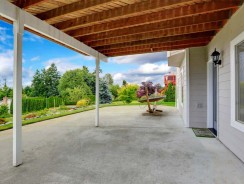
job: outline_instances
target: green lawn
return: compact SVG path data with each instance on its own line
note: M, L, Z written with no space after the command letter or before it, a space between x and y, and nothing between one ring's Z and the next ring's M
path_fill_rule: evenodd
M46 116L22 121L23 126L30 124L56 118L69 115L78 113L91 110L93 110L96 108L93 106L87 106L89 107L81 108L76 110L70 111L61 111L60 114L55 114L50 116ZM145 103L141 103L137 101L132 101L132 103L128 104L124 103L121 101L116 101L118 102L114 102L111 104L106 104L100 105L100 108L112 106L118 106L143 105L148 105ZM175 102L166 102L160 101L156 103L159 105L168 106L175 106ZM5 130L10 129L13 127L12 123L4 125L2 125L0 127L0 131L1 131ZM12 121L12 118L8 118L11 119Z

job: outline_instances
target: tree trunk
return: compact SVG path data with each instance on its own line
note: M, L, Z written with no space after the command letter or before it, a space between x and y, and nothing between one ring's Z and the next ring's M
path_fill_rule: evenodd
M153 110L152 110L150 105L148 92L148 88L146 86L146 95L148 107L148 111L149 113L153 113Z

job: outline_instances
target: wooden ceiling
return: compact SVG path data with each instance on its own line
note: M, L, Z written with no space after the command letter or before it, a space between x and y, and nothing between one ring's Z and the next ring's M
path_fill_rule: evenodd
M8 0L14 4L66 33L109 57L153 52L166 51L181 49L198 46L203 46L208 44L216 33L221 29L230 17L242 4L243 0Z

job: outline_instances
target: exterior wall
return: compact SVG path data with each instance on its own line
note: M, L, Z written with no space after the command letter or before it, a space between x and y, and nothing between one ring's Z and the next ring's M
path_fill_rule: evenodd
M206 47L197 47L195 48L190 48L189 51L189 91L190 95L189 102L189 126L191 127L206 128L207 126L207 69L206 60L207 62L206 53Z
M243 19L244 15L244 6L242 6L231 18L221 31L215 36L208 46L207 50L207 54L210 60L210 56L216 47L220 52L221 50L222 56L222 60L223 66L219 67L218 78L219 83L218 86L218 94L219 92L218 101L218 125L219 131L218 129L219 134L218 136L221 142L225 145L244 162L244 133L231 126L231 96L230 98L231 90L231 86L230 81L231 77L230 68L230 42L237 36L244 31L244 23Z
M188 111L187 107L188 101L187 91L188 89L187 72L187 57L185 56L181 62L181 63L180 67L177 67L176 78L176 97L177 107L184 121L185 125L185 127L188 127L188 120L187 115L188 117ZM183 88L183 96L182 94L182 86ZM182 98L183 97L183 100Z

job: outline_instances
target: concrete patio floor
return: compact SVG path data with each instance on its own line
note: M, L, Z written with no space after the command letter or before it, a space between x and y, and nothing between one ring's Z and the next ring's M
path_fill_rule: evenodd
M16 168L12 166L12 130L0 132L0 184L33 184L44 183L71 184L75 183L80 184L173 184L244 184L244 164L236 157L216 139L206 138L198 138L193 134L192 130L183 127L183 122L176 109L172 107L162 107L164 110L163 116L159 117L141 116L145 110L137 106L122 106L120 107L108 107L100 109L101 121L101 127L95 129L94 124L95 111L90 111L81 113L47 121L23 127L23 156L24 164Z

